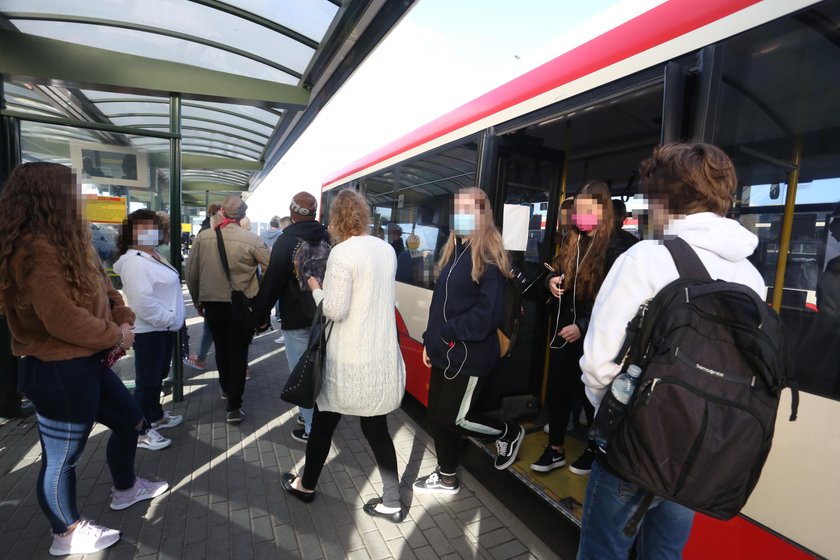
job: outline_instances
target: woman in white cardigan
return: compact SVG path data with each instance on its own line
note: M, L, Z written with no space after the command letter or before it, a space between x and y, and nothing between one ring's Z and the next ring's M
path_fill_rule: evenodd
M314 277L308 280L316 302L323 302L324 317L334 322L329 337L321 390L316 402L312 431L307 445L305 467L302 477L286 472L282 478L283 488L306 503L314 499L314 489L329 452L333 433L343 415L360 416L362 431L372 448L383 482L383 497L371 500L363 508L367 514L384 518L396 523L401 522L405 515L399 500L399 487L395 449L387 428L386 415L400 406L405 387L405 369L398 345L395 317L395 286L396 258L393 248L381 239L365 234L370 220L366 201L352 190L342 190L331 205L329 232L335 245L329 256L322 289Z

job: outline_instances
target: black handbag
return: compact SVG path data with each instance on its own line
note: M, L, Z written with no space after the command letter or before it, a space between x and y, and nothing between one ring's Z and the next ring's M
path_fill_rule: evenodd
M231 319L233 323L240 325L249 330L254 330L258 324L253 312L254 299L248 297L240 290L235 289L232 283L229 266L224 243L220 228L216 228L216 232L218 249L222 265L230 285L231 307Z
M321 387L322 377L326 353L326 347L332 328L332 322L324 318L322 304L318 304L310 331L307 348L292 371L281 392L281 399L292 404L305 408L313 408Z

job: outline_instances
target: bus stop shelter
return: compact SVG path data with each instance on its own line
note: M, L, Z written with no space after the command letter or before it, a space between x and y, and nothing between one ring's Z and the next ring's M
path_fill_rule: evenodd
M14 166L27 161L55 162L71 166L81 180L96 240L111 237L127 212L142 206L171 215L171 263L180 269L182 224L203 213L208 203L255 189L343 84L410 7L414 0L294 0L280 3L251 0L161 0L70 3L59 0L0 0L0 186ZM181 355L176 355L174 392L176 400L182 398ZM111 254L97 246L107 268Z

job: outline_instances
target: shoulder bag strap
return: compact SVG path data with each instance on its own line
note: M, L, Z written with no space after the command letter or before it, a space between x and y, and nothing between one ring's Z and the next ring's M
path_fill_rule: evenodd
M215 231L217 238L217 244L218 250L223 268L226 276L229 282L230 288L233 292L234 288L231 278L225 247L222 235L220 228L216 228Z

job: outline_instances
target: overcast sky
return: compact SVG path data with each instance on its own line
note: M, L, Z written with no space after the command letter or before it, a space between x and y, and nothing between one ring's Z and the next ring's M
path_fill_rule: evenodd
M506 0L418 0L413 8L345 84L248 200L249 215L255 222L267 222L272 215L287 215L291 196L302 189L311 192L320 200L321 185L325 177L407 133L554 57L577 44L606 30L605 22L612 18L626 18L628 12L641 13L664 0L523 0L517 3Z

